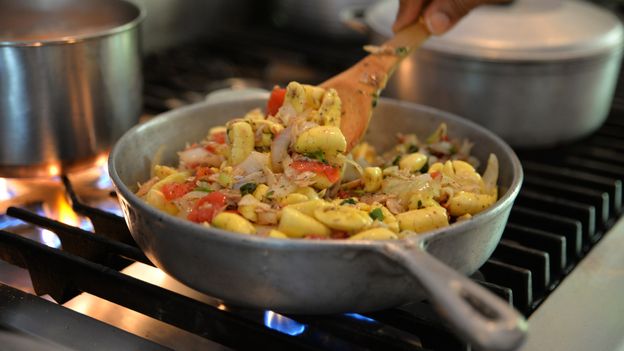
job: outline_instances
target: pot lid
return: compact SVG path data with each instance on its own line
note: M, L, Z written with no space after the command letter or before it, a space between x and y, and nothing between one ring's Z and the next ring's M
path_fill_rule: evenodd
M447 53L484 59L503 60L555 60L580 58L599 54L621 47L624 33L620 20L610 12L588 2L573 0L516 0L512 3L504 5L483 5L472 11L452 29L444 35L430 38L421 48ZM398 0L380 1L367 11L365 19L372 30L389 38L392 34L391 28L398 8Z

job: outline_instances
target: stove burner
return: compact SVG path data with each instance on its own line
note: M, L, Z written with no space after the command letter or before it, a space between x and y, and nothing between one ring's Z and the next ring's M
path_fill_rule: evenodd
M307 327L306 325L298 322L285 316L276 313L272 311L264 311L264 324L270 328L292 336L296 336L304 333Z

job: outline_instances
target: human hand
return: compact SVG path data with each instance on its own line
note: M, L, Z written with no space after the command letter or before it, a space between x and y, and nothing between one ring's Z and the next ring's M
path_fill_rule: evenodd
M420 16L422 15L430 32L435 35L440 35L444 33L454 26L457 22L471 10L481 4L505 3L511 0L408 0L400 0L399 10L393 28L395 32L417 21Z

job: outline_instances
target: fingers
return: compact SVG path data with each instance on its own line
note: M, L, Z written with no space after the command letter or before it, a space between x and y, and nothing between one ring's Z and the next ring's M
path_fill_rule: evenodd
M423 0L400 0L398 14L392 29L396 32L402 29L412 23L416 22L420 15L423 5Z
M439 35L444 33L454 26L460 19L477 6L483 4L504 3L510 0L433 0L424 13L425 22L430 32L435 35Z
M425 21L430 32L435 35L440 35L444 33L454 26L460 19L477 6L483 4L506 3L512 0L434 0L430 1L426 0L400 0L398 14L392 29L396 32L413 23L419 18L424 7L426 7L424 14Z

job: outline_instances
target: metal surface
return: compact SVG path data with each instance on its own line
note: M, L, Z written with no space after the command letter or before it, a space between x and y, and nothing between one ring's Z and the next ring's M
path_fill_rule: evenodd
M88 293L82 293L64 304L64 306L93 318L152 341L178 351L205 350L226 350L230 349L208 339L176 327L164 322ZM139 263L134 263L122 271L124 274L185 296L217 307L220 302L214 299L193 290L175 280L156 268Z
M570 0L515 0L510 4L486 5L480 6L473 10L445 35L434 37L423 46L427 50L477 59L523 61L555 61L585 58L610 52L615 48L621 46L624 30L619 20L614 14L586 1ZM385 37L389 37L393 34L391 29L398 7L398 1L379 1L366 12L366 21L374 31Z
M169 349L152 342L60 306L54 303L7 286L0 284L0 326L9 326L13 336L19 336L18 332L29 335L32 343L38 342L46 344L31 348L20 348L19 344L14 345L3 343L3 349L18 350L56 350L61 351L78 350L169 350ZM36 335L39 339L34 339L31 335Z
M624 306L621 301L624 290L624 257L621 252L624 245L624 221L620 220L609 233L585 258L529 319L531 330L526 343L520 350L525 351L550 350L580 351L585 350L603 351L624 350Z
M121 0L70 0L51 3L43 0L0 0L0 104L0 177L47 176L84 166L109 149L124 132L138 122L142 104L141 90L142 86L139 27L144 15L136 6Z
M215 104L200 104L173 111L133 129L120 139L110 155L109 171L117 189L124 214L136 242L157 266L189 286L232 304L271 309L280 312L318 314L350 311L356 312L382 309L429 297L456 329L475 344L494 349L511 349L522 340L525 327L521 317L506 305L466 278L428 256L425 251L462 273L472 273L487 259L498 242L522 180L521 166L513 151L494 135L484 129L449 114L413 104L382 100L378 108L367 139L381 149L390 147L393 142L388 136L408 130L423 135L432 131L444 120L452 133L476 141L474 154L484 160L491 151L500 159L502 196L497 204L469 221L427 234L391 242L366 242L282 240L252 236L241 236L202 226L158 211L134 195L134 186L149 177L152 159L158 149L162 151L161 163L176 164L176 152L189 141L202 139L207 129L264 103L265 99L241 99L240 101ZM488 324L475 333L473 325Z
M481 40L477 40L475 31L463 33L461 24L449 33L449 43L445 42L445 36L432 40L400 65L385 91L388 96L429 105L464 116L491 130L513 146L522 147L547 146L580 138L596 130L606 119L615 89L622 56L622 26L614 16L589 4L579 4L575 1L564 1L566 6L588 6L588 14L599 14L598 19L591 17L598 27L604 22L605 29L590 31L595 37L585 37L579 43L577 51L572 44L558 43L558 35L548 36L550 32L568 31L568 26L575 26L575 33L589 25L586 21L572 22L554 30L554 24L533 13L539 25L519 24L524 18L520 9L510 13L518 19L504 21L495 26L485 19L474 23L484 27ZM385 1L385 7L372 7L366 22L372 30L373 42L380 43L386 40L395 14ZM523 33L530 27L533 35L520 41L526 44L516 46L515 37L492 39L493 32L506 32L505 27L511 27ZM477 11L478 18L487 17L494 12L504 12L527 1L520 0L510 7L499 7ZM461 39L476 52L452 52L440 49L443 44L458 49ZM554 42L552 48L539 41L536 47L526 46L542 36Z

